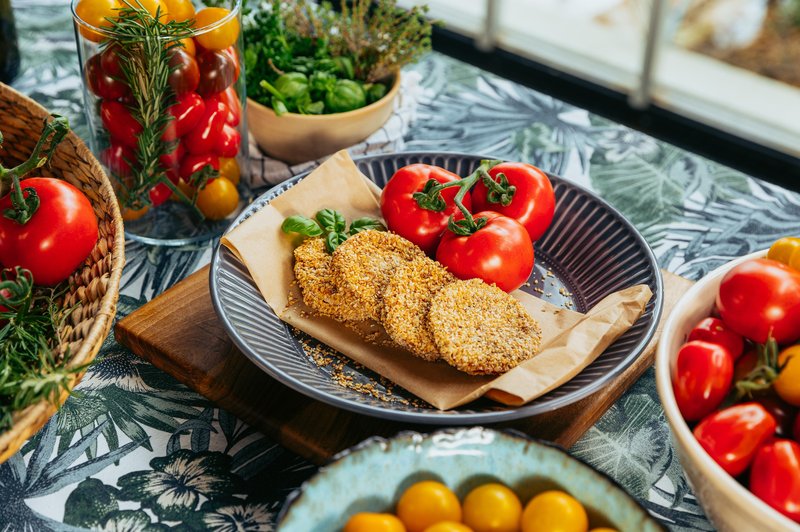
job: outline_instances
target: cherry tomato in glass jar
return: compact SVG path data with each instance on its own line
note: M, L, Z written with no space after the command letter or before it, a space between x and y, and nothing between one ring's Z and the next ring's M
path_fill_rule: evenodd
M117 18L118 9L122 6L120 0L80 0L75 7L75 12L80 19L87 24L96 28L110 28L112 23L108 19L113 20ZM86 38L94 42L100 42L106 37L99 32L79 24L79 32Z
M163 183L159 183L149 191L149 198L155 208L156 207L166 202L170 197L172 193L171 189L167 185Z
M735 361L744 353L744 341L741 335L731 330L722 320L713 317L709 317L700 321L690 332L687 341L700 340L721 345L729 352Z
M136 160L135 152L128 146L121 144L112 142L110 146L101 152L101 161L109 170L113 174L119 178L123 178L129 176L131 172L131 164L135 164Z
M694 436L707 453L730 475L737 476L747 469L761 445L776 433L776 422L770 413L759 403L741 403L714 413L704 418L693 430Z
M102 123L112 138L112 140L134 149L137 147L138 136L142 130L141 126L124 104L112 101L103 101L100 106L100 112Z
M516 220L491 211L483 211L474 215L474 219L485 218L486 224L469 236L460 236L446 229L436 251L436 259L459 279L480 278L488 284L496 284L499 289L510 292L518 288L527 281L532 271L534 263L534 251L527 230Z
M100 62L102 70L108 75L117 78L121 79L125 76L121 66L121 61L119 55L121 50L120 45L116 43L112 43L104 48L100 55Z
M167 21L175 21L180 22L192 20L195 16L195 9L191 0L162 0L163 3L166 9L167 15L166 17Z
M729 352L722 346L703 341L696 340L685 343L679 350L672 380L673 390L678 408L686 421L699 420L716 409L726 396L732 384L733 368L733 359Z
M241 142L241 136L238 130L225 123L219 137L219 141L216 147L216 153L222 157L229 158L235 157L238 154Z
M231 18L226 22L209 31L202 31L202 29L224 19L231 13L228 9L216 7L207 7L196 13L195 22L195 27L199 33L195 38L199 45L208 50L222 50L235 44L238 38L240 29L238 20L235 16Z
M219 157L219 169L220 175L229 179L233 184L238 185L240 180L240 168L235 158L225 158Z
M215 170L220 170L220 160L218 156L211 154L195 155L190 153L185 156L181 163L178 174L181 179L188 182L192 175L205 167L210 165Z
M789 440L778 440L767 444L760 448L754 459L750 476L750 490L757 496L769 505L796 522L800 522L800 444Z
M230 46L222 51L231 57L234 65L234 76L233 81L234 83L238 80L240 73L241 68L239 58L235 46Z
M505 162L495 166L487 172L496 184L505 177L503 182L515 189L505 205L501 201L501 195L491 193L482 179L478 181L472 192L473 205L476 211L494 211L517 220L526 228L532 241L538 240L548 228L554 215L555 205L554 191L547 175L537 167L526 163Z
M125 97L130 93L130 89L127 84L111 76L102 69L100 55L94 55L86 62L85 74L87 83L91 91L97 96L103 99L114 100Z
M177 136L182 137L194 129L204 115L206 104L202 98L196 92L190 92L177 97L176 103L169 108L169 112L174 118L174 122Z
M229 111L225 104L218 102L206 102L204 113L195 127L183 137L188 152L194 154L203 154L215 151L215 147L220 144L222 132Z
M167 169L173 168L176 169L179 167L181 161L185 155L185 149L182 143L177 143L172 151L160 157L159 160L164 168Z
M151 16L155 18L158 13L159 21L166 23L167 21L167 11L165 3L161 0L136 0L133 5L137 4L147 10Z
M223 176L209 181L198 193L196 204L207 220L220 220L226 217L234 211L238 205L239 201L239 194L236 186Z
M170 58L169 62L170 70L168 81L177 96L195 91L198 87L200 80L200 74L197 62L194 57L182 48L177 47L170 50Z
M242 108L241 103L234 87L230 86L224 91L208 97L207 101L219 100L228 107L230 111L226 120L228 125L235 127L240 123Z
M197 62L200 73L199 86L198 84L197 91L201 96L206 97L222 92L230 86L231 86L235 78L235 69L234 62L228 54L222 51L215 51L205 50L197 54Z

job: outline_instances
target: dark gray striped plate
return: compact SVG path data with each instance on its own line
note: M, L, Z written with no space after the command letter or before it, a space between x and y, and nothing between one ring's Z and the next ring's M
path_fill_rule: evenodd
M555 304L585 312L608 294L636 284L648 284L654 295L638 322L577 376L564 385L522 407L511 408L483 399L450 411L439 411L343 356L328 364L319 365L320 353L313 353L313 340L293 331L275 315L260 294L246 269L227 249L218 246L211 261L210 288L214 307L231 338L246 356L275 379L306 395L342 408L377 417L420 423L441 424L471 424L496 422L529 416L560 408L587 396L601 388L639 356L655 332L662 308L662 281L655 257L642 236L619 212L592 193L556 176L550 176L557 200L555 217L548 231L535 245L536 265L526 290ZM414 153L410 152L361 158L355 162L363 173L382 187L399 167L418 162L441 166L461 176L470 174L484 157L456 154ZM303 178L304 174L271 189L254 201L233 223L229 231ZM371 393L364 393L364 384Z

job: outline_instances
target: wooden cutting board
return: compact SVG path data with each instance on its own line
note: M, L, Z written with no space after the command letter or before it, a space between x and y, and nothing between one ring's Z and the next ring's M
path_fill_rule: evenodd
M435 426L409 424L383 420L349 412L312 399L290 389L267 375L240 353L229 338L214 312L208 288L209 267L188 277L117 323L115 329L116 339L137 354L293 451L319 464L324 463L334 454L373 435L391 436L402 430L435 431ZM662 272L664 277L664 309L657 333L642 355L618 377L595 394L571 405L552 412L495 426L516 429L535 437L555 442L567 448L572 446L653 362L655 347L664 319L692 282L668 272Z

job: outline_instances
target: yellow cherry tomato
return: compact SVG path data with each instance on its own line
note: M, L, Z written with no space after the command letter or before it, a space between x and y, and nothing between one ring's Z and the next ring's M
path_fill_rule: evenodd
M606 527L597 527L599 528L594 528L589 530L589 532L618 532L617 530L612 528Z
M457 522L451 521L443 521L436 524L425 529L424 532L474 532L472 529L465 525Z
M126 208L122 208L121 215L124 221L134 221L139 219L145 215L149 210L149 206L145 206L139 209Z
M195 17L195 9L191 1L192 0L161 0L165 6L167 14L166 19L168 21L174 21L181 22L190 20Z
M504 485L497 483L488 483L474 489L465 497L463 505L463 523L470 527L476 532L515 532L519 530L520 517L522 512L522 506L516 494Z
M767 254L767 258L781 262L796 269L800 269L800 238L792 237L785 237L776 241L769 249Z
M344 527L343 532L406 532L406 529L401 521L396 517L390 514L372 513L359 513L352 516L347 522Z
M522 516L522 532L588 532L588 517L581 503L565 492L556 490L550 490L535 496L526 506Z
M142 7L153 17L155 17L157 12L159 15L159 20L162 22L167 22L167 10L163 0L138 0L130 1L128 2L135 7Z
M440 482L432 481L423 481L414 484L405 491L397 503L396 514L404 524L409 532L423 532L427 527L442 521L461 521L461 507L457 497L449 488Z
M778 358L779 367L785 365L780 372L778 378L772 383L776 393L786 402L794 406L800 406L800 344L785 348L779 355Z
M195 37L199 45L209 50L222 50L227 48L235 43L239 35L240 28L239 23L236 17L232 18L220 26L209 31L200 33ZM197 12L195 19L195 28L200 31L204 28L221 20L227 16L231 12L226 8L208 7Z
M219 163L220 167L219 170L219 174L229 179L233 184L238 185L240 180L240 168L235 158L227 158L219 157Z
M239 200L239 195L235 186L231 181L224 177L219 177L206 184L204 188L199 191L196 204L205 217L210 220L221 220L233 212L237 207Z
M112 20L117 18L118 14L117 10L122 7L120 0L80 0L75 7L75 12L81 20L90 25L97 28L108 28L112 25L108 19ZM79 24L79 32L86 38L94 42L100 42L104 37L101 33L83 26Z

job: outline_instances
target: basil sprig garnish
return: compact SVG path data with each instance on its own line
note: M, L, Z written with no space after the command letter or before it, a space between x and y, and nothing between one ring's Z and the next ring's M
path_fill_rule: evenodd
M288 234L296 233L306 237L324 236L327 251L331 253L349 237L357 233L368 230L375 230L386 231L385 227L379 220L367 217L359 218L351 222L348 230L346 220L342 214L335 210L326 208L317 212L314 219L299 215L293 215L285 219L281 226L282 231Z

